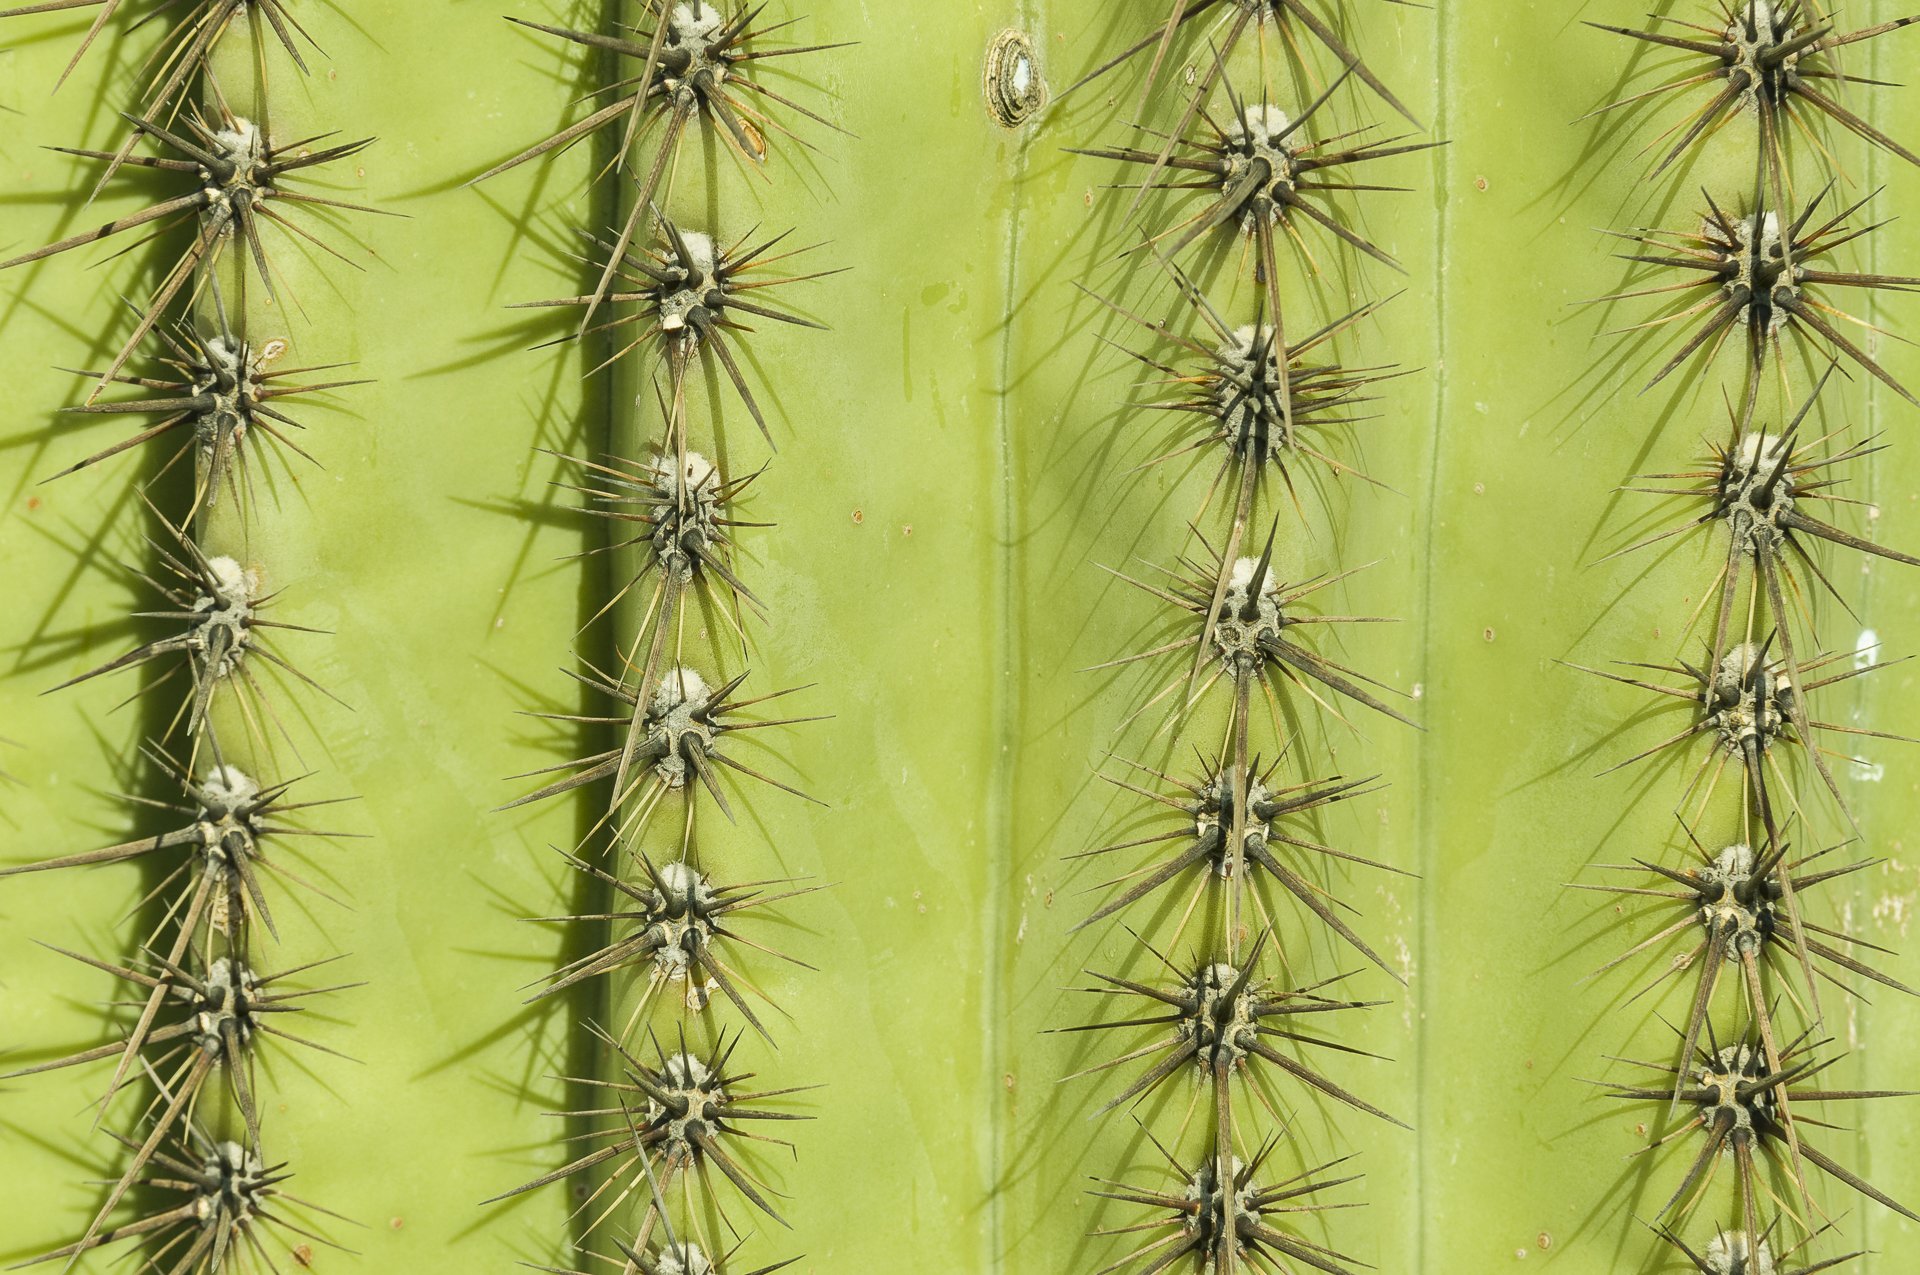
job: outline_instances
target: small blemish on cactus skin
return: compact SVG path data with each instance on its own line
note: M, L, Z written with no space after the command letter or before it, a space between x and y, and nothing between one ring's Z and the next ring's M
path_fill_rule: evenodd
M1000 32L990 43L984 65L983 94L990 119L1003 128L1016 128L1036 114L1047 102L1047 88L1040 71L1031 39L1023 32L1008 28Z

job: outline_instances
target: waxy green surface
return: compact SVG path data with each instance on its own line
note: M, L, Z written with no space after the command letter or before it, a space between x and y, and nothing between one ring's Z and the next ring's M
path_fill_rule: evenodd
M769 1083L825 1085L799 1099L798 1158L763 1156L793 1233L738 1210L753 1265L804 1252L795 1270L1095 1271L1122 1250L1085 1232L1134 1220L1085 1196L1088 1178L1150 1169L1152 1152L1125 1118L1087 1119L1114 1082L1057 1078L1111 1051L1045 1030L1088 1021L1083 969L1144 968L1127 932L1105 924L1068 938L1106 873L1062 857L1123 837L1134 808L1094 777L1110 753L1179 766L1217 738L1204 712L1171 756L1156 713L1113 729L1176 670L1076 671L1173 635L1158 604L1097 569L1171 561L1211 471L1179 462L1132 474L1171 435L1137 411L1136 368L1095 336L1141 345L1071 283L1173 315L1165 285L1133 260L1113 165L1061 149L1126 143L1140 70L1119 71L1008 133L985 116L978 68L998 30L1027 29L1056 90L1145 30L1162 6L793 3L795 39L860 42L810 60L797 87L854 137L799 124L813 151L776 137L764 182L710 144L684 148L680 211L797 232L838 275L791 294L829 333L762 327L751 348L780 449L756 487L741 567L770 615L752 630L755 684L816 684L795 710L835 715L754 746L761 761L832 808L735 786L743 819L701 825L751 875L809 875L834 887L785 908L774 944L819 969L758 965L779 1047L742 1046ZM1646 186L1639 148L1687 108L1675 101L1606 127L1569 121L1662 67L1577 21L1637 22L1637 6L1448 4L1431 11L1355 0L1352 39L1447 149L1390 161L1357 215L1407 277L1323 251L1324 288L1289 287L1305 308L1405 289L1341 354L1405 367L1347 453L1387 489L1314 478L1279 522L1286 575L1369 566L1330 592L1325 610L1400 618L1347 633L1339 658L1405 691L1425 734L1354 711L1353 729L1311 714L1300 747L1318 773L1381 774L1390 786L1326 820L1328 841L1420 874L1335 879L1362 932L1409 977L1404 990L1296 919L1285 939L1304 977L1345 972L1354 997L1392 999L1339 1038L1395 1059L1335 1058L1329 1073L1416 1126L1412 1134L1342 1110L1299 1104L1291 1156L1360 1155L1326 1238L1381 1271L1663 1270L1643 1226L1679 1179L1676 1160L1629 1161L1641 1119L1580 1081L1637 1077L1603 1056L1665 1057L1678 987L1626 1004L1667 954L1585 985L1582 975L1650 930L1560 886L1591 862L1680 857L1678 764L1592 775L1677 728L1678 716L1554 661L1670 660L1713 569L1716 541L1589 565L1667 519L1617 485L1683 463L1725 430L1720 386L1735 364L1636 393L1661 359L1597 334L1653 315L1646 303L1577 309L1624 278L1595 227L1692 223L1698 185L1740 181L1745 143L1730 127L1697 164ZM561 939L519 918L562 910L574 889L549 846L575 842L599 799L490 814L523 787L501 777L564 759L571 744L516 711L575 709L562 668L606 572L559 559L599 541L534 448L592 449L631 408L508 303L577 291L572 229L605 208L590 146L466 191L458 183L558 126L602 69L498 17L586 24L599 5L458 1L297 7L323 50L304 79L270 53L277 129L381 138L328 192L407 215L340 224L372 253L363 272L286 241L294 363L352 360L376 382L301 412L321 468L271 466L272 507L248 546L293 620L334 631L281 644L351 709L280 686L313 796L357 796L314 822L366 837L310 847L300 872L345 905L284 889L282 964L345 951L341 977L368 980L301 1028L359 1062L283 1050L266 1072L268 1149L298 1173L294 1191L360 1222L314 1268L446 1272L560 1259L569 1203L557 1188L482 1210L477 1202L561 1164L558 1074L593 1065L570 1022L595 1002L522 1009L518 988L553 965ZM133 750L165 715L107 679L43 698L40 691L123 650L139 596L110 564L146 555L131 456L43 487L38 480L122 434L51 415L116 346L152 255L91 249L0 277L0 340L9 371L0 549L13 606L0 646L1 823L10 862L110 843L137 826L110 791L154 791ZM132 206L133 176L82 211L93 170L40 147L112 144L148 34L104 44L49 96L86 15L12 21L0 37L0 245L15 253ZM99 1040L108 980L33 944L126 954L124 914L154 882L116 867L0 882L0 1044L24 1063ZM106 1082L98 1068L10 1083L0 1093L7 1208L0 1257L28 1256L79 1234L115 1161L83 1109ZM1862 746L1883 777L1839 769L1876 868L1814 911L1904 954L1916 877L1902 840L1919 802L1920 755L1877 739ZM1829 420L1892 442L1854 481L1876 540L1920 546L1920 414L1859 375L1830 389ZM1825 644L1847 650L1871 627L1889 659L1920 650L1920 571L1828 555L1847 612L1815 602ZM1881 990L1871 1006L1825 997L1844 1077L1912 1087L1920 1006ZM1869 1104L1819 1143L1899 1200L1920 1200L1920 1162L1899 1101ZM1818 1183L1863 1271L1900 1271L1920 1228ZM1908 664L1857 682L1829 718L1910 733L1920 694ZM1920 192L1920 173L1839 145L1854 197L1894 217ZM1920 240L1904 217L1878 234L1861 268L1913 270ZM746 416L720 395L729 465L769 458ZM1246 313L1250 300L1235 245L1201 272ZM1340 91L1328 118L1392 124L1365 91ZM1915 45L1896 34L1869 55L1878 78L1899 79ZM1848 835L1804 773L1813 842ZM1858 95L1904 141L1903 90ZM1920 357L1883 337L1877 354L1912 384ZM1904 332L1915 317L1898 296L1862 315ZM1149 114L1164 128L1192 40ZM1177 1126L1184 1093L1150 1119ZM1896 16L1880 2L1842 22Z

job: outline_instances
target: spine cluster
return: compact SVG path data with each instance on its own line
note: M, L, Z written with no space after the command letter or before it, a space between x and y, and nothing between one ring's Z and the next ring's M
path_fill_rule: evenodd
M570 124L475 178L486 182L556 150L592 139L600 144L606 221L581 231L582 291L521 304L616 385L612 418L587 455L557 457L569 475L558 483L607 534L581 560L609 566L572 675L590 700L579 712L540 713L583 741L581 754L518 778L529 788L508 807L560 797L585 803L591 830L561 856L582 879L586 907L560 918L578 955L542 979L532 999L566 994L600 1058L565 1164L498 1197L565 1182L575 1189L574 1240L588 1270L715 1275L765 1261L758 1219L786 1226L765 1164L799 1089L756 1080L757 1060L774 1060L774 1004L761 984L796 960L773 947L767 913L816 887L752 871L773 858L738 805L749 796L814 801L741 751L742 736L817 719L780 714L791 689L761 687L752 679L753 632L768 619L735 545L750 490L760 484L780 425L750 371L787 330L821 326L787 307L785 289L820 275L790 268L805 250L749 206L729 179L767 165L775 142L803 126L834 126L758 73L756 64L832 49L788 41L792 23L763 16L764 5L693 0L641 0L595 31L522 23L537 35L588 49L611 73ZM697 157L711 141L723 159L703 174ZM786 1266L792 1259L757 1265L753 1275Z
M1868 101L1885 87L1865 66L1876 41L1920 18L1853 27L1809 0L1720 0L1640 28L1590 24L1664 55L1621 99L1599 108L1658 130L1646 148L1651 194L1700 189L1704 203L1676 226L1620 232L1632 270L1624 290L1603 299L1634 335L1668 334L1648 384L1672 396L1661 438L1718 438L1696 462L1637 480L1683 518L1620 551L1671 551L1697 539L1711 574L1681 625L1681 650L1637 654L1628 671L1593 671L1671 708L1660 742L1619 764L1670 758L1682 779L1675 836L1579 887L1611 894L1640 910L1655 931L1601 968L1640 967L1644 992L1672 988L1678 1012L1668 1048L1608 1091L1639 1108L1662 1172L1643 1208L1659 1239L1705 1275L1834 1269L1863 1254L1847 1191L1915 1220L1920 1216L1834 1158L1834 1124L1873 1130L1872 1100L1894 1094L1832 1087L1835 1007L1869 984L1910 996L1913 991L1874 965L1879 949L1846 930L1839 888L1878 864L1841 784L1854 740L1889 737L1835 711L1833 688L1877 669L1877 639L1829 646L1815 620L1833 606L1858 619L1836 581L1860 577L1858 553L1913 566L1920 562L1847 528L1864 503L1846 494L1868 457L1886 444L1846 423L1847 386L1878 383L1909 403L1914 397L1874 356L1868 326L1845 311L1851 297L1913 288L1916 279L1857 270L1846 261L1870 244L1869 196L1853 199L1843 159L1920 161L1867 119Z
M317 686L293 662L326 639L299 622L298 581L281 581L255 553L256 533L276 513L278 496L324 449L302 441L297 401L353 383L323 378L331 333L288 330L297 313L281 255L291 243L328 261L349 259L335 244L347 215L373 211L302 188L302 175L356 155L368 144L291 136L276 122L274 89L318 49L280 0L199 0L131 12L105 0L72 61L148 22L157 39L113 149L67 151L92 167L96 192L139 188L144 207L0 264L9 270L97 243L134 254L159 282L129 300L113 349L53 437L62 476L103 463L130 470L139 499L120 504L140 517L144 562L127 570L150 598L134 619L151 637L66 683L120 682L147 711L129 824L145 830L121 843L3 870L0 875L109 864L144 872L145 901L129 920L124 953L66 953L116 980L118 1037L25 1070L91 1066L108 1078L94 1123L120 1150L112 1181L84 1233L33 1261L72 1260L107 1245L131 1263L176 1275L311 1259L316 1247L333 1247L331 1214L285 1193L290 1170L263 1136L262 1052L337 1053L330 1044L284 1024L329 991L311 972L337 957L293 967L278 953L284 924L305 910L278 906L288 886L319 894L301 873L300 841L332 835L311 827L303 811L331 802L307 797L324 784L300 739ZM74 461L105 427L117 427L113 441Z
M1363 978L1406 979L1338 889L1345 875L1398 872L1364 848L1330 845L1325 824L1378 790L1380 777L1336 773L1328 735L1388 720L1411 726L1405 699L1341 657L1342 639L1380 617L1336 614L1331 600L1365 584L1357 565L1342 561L1326 495L1341 484L1369 484L1352 443L1394 366L1349 360L1380 304L1361 281L1400 264L1360 228L1362 206L1379 226L1392 209L1375 194L1398 158L1429 148L1411 114L1349 41L1345 7L1280 0L1192 0L1067 92L1096 91L1108 73L1129 62L1146 67L1128 143L1077 151L1121 166L1115 185L1128 202L1122 271L1140 300L1093 294L1112 326L1136 329L1145 396L1121 415L1123 429L1147 422L1156 464L1189 465L1194 483L1175 488L1168 536L1178 556L1120 576L1167 609L1165 637L1099 667L1161 665L1122 726L1157 722L1145 756L1122 757L1104 777L1144 804L1124 841L1080 854L1113 869L1085 926L1125 936L1126 966L1090 972L1106 1010L1076 1030L1121 1042L1080 1074L1113 1080L1101 1113L1127 1112L1151 1141L1159 1167L1142 1180L1105 1180L1095 1193L1119 1205L1100 1233L1127 1237L1106 1271L1358 1271L1328 1225L1351 1174L1292 1145L1292 1126L1307 1109L1403 1124L1350 1085L1353 1016L1385 1002L1354 998ZM1197 510L1178 507L1193 489L1205 490ZM1409 132L1382 127L1381 116L1409 120Z

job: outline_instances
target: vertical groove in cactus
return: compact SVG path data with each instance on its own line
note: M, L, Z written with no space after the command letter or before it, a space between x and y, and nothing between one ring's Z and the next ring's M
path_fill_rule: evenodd
M1112 732L1166 678L1080 671L1169 633L1161 605L1097 570L1169 561L1208 474L1131 468L1160 450L1127 347L1167 350L1071 285L1173 317L1166 276L1117 257L1135 238L1121 164L1064 150L1125 147L1177 120L1236 4L1192 20L1140 106L1151 53L1063 94L1174 8L1058 0L986 8L775 0L796 41L859 41L793 70L792 96L849 130L774 149L763 179L736 166L706 127L688 130L668 214L824 242L817 268L850 268L783 292L829 332L758 323L743 371L767 411L772 453L722 372L695 378L695 429L719 422L728 465L768 469L748 492L738 570L764 603L743 694L816 683L784 703L834 720L759 734L752 763L833 807L743 784L732 824L703 808L696 835L741 874L832 886L739 924L818 972L751 955L772 1001L739 1048L773 1084L825 1084L794 1099L800 1156L765 1159L791 1234L729 1197L749 1233L733 1267L1098 1272L1128 1244L1093 1232L1143 1215L1085 1192L1091 1176L1146 1179L1158 1155L1123 1113L1088 1119L1116 1088L1060 1078L1105 1055L1065 1027L1089 1021L1084 970L1117 971L1173 922L1144 903L1069 934L1107 899L1098 863L1063 856L1137 835L1137 799L1097 780L1115 752L1187 773L1218 720L1155 742L1155 714ZM1289 1220L1381 1271L1687 1271L1649 1228L1685 1165L1629 1155L1667 1127L1664 1104L1606 1097L1675 1055L1695 970L1631 999L1685 944L1680 936L1589 983L1583 976L1658 931L1652 904L1562 888L1603 879L1588 864L1687 861L1673 762L1597 773L1671 733L1652 696L1557 665L1670 659L1726 552L1720 528L1602 561L1683 515L1685 502L1618 490L1643 474L1686 469L1740 406L1738 358L1686 365L1640 394L1677 344L1604 332L1659 314L1658 300L1576 305L1634 285L1596 228L1698 229L1700 192L1750 184L1752 127L1744 115L1657 177L1654 137L1712 93L1574 121L1685 61L1577 21L1645 28L1644 7L1309 1L1445 151L1382 160L1353 206L1362 232L1407 268L1408 290L1343 335L1342 360L1401 366L1353 444L1382 491L1347 478L1308 486L1305 519L1281 511L1286 577L1375 563L1334 587L1326 611L1400 618L1325 636L1344 663L1411 691L1421 735L1356 707L1353 730L1309 716L1302 751L1385 787L1324 811L1323 840L1420 874L1417 882L1353 866L1326 878L1406 991L1314 919L1279 935L1290 984L1352 970L1353 999L1392 998L1325 1034L1393 1061L1340 1056L1325 1069L1414 1132L1324 1100L1302 1106L1286 1140L1366 1175L1331 1196L1366 1208ZM437 1271L525 1263L593 1271L563 1187L478 1204L559 1165L566 1120L600 1058L580 1024L617 1015L598 990L518 1004L588 940L522 919L598 905L552 848L578 845L601 794L490 812L529 789L506 777L581 753L521 710L579 710L563 670L635 616L581 631L625 565L566 557L606 543L555 457L642 446L660 414L644 377L587 376L587 349L528 350L564 323L509 305L591 289L574 231L608 221L607 144L589 140L466 190L459 184L587 111L613 60L498 19L605 30L611 7L579 0L342 7L286 0L308 76L267 41L277 127L380 143L302 186L404 215L329 219L363 272L287 240L289 366L341 361L376 383L298 401L305 461L272 465L271 511L248 534L285 619L331 632L281 635L284 651L344 704L282 684L306 800L354 795L310 824L366 836L289 852L339 906L295 887L275 893L275 968L340 951L351 958L303 979L368 984L317 1004L297 1030L360 1061L278 1049L262 1079L264 1138L298 1175L287 1189L345 1215L312 1268ZM112 563L152 564L138 491L161 463L148 448L40 482L131 433L127 418L59 415L118 354L174 248L151 245L114 259L100 246L0 273L10 412L0 431L0 551L14 603L0 651L0 864L14 865L157 832L163 823L112 793L160 794L134 749L165 717L117 676L41 695L150 636L126 618L154 601ZM41 147L117 148L170 17L123 7L55 93L95 8L0 19L0 258L140 209L152 175L123 173L86 204L101 167ZM121 963L137 955L122 917L156 881L134 866L0 878L0 1071L115 1038L109 976L33 945L37 938ZM0 1084L1 1260L26 1258L83 1233L118 1153L87 1125L105 1075L80 1066ZM1887 861L1808 892L1812 918L1891 949L1872 964L1914 986L1911 746L1870 739L1834 771L1861 829L1828 859ZM1916 550L1913 408L1844 353L1816 419L1888 445L1856 462L1836 525L1895 549ZM1843 974L1868 1000L1822 985L1829 1087L1913 1088L1914 998ZM1920 571L1836 545L1814 545L1846 606L1815 600L1819 634L1847 671L1865 629L1892 659L1910 653ZM1843 270L1912 271L1914 165L1833 128L1842 202L1887 225L1835 255ZM1920 1200L1907 1098L1862 1103L1808 1141L1902 1204ZM1920 1226L1812 1171L1815 1198L1837 1216L1785 1269L1868 1249L1845 1272L1906 1270ZM1825 720L1909 734L1920 699L1910 662L1822 690ZM1004 30L1025 31L1050 102L1012 130L993 120L981 84L987 50ZM1847 332L1896 382L1916 384L1910 296L1830 290L1890 333ZM1815 773L1795 763L1810 850L1852 836ZM1700 1252L1736 1218L1726 1165L1678 1233ZM1906 146L1909 88L1850 86L1847 104ZM1919 33L1897 30L1851 48L1861 75L1899 82ZM1356 75L1329 102L1326 119L1411 128ZM1255 305L1238 238L1224 254L1176 258ZM1339 268L1327 254L1329 296L1394 290L1379 262ZM1832 16L1848 32L1908 15L1877 0ZM1821 163L1798 147L1794 197L1815 192ZM1713 1021L1738 1020L1742 991L1726 983ZM1148 1122L1175 1127L1193 1087ZM180 509L179 470L151 494ZM1708 821L1737 813L1723 783ZM1717 12L1673 0L1668 19Z

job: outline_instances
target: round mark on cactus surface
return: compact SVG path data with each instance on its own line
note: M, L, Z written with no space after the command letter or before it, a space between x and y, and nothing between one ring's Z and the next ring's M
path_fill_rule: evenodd
M984 65L983 92L989 116L998 124L1007 128L1017 127L1036 114L1046 101L1046 86L1039 69L1031 41L1026 33L1007 28L995 36L988 49Z

